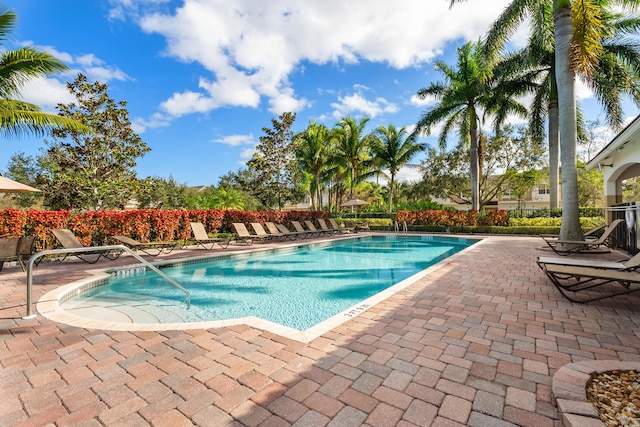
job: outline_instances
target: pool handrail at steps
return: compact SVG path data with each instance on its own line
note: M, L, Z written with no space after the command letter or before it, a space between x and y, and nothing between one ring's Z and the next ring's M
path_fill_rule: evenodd
M122 245L109 245L105 246L94 246L82 248L51 249L38 252L31 256L27 265L27 315L22 318L27 319L34 318L32 303L33 267L38 259L47 255L64 254L71 254L88 252L121 250L131 255L146 267L152 270L175 286L184 292L186 296L187 307L190 307L190 292L181 285L132 250Z

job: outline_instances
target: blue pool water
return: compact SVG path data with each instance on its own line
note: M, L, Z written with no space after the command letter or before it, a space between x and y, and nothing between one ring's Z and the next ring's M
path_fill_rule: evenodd
M176 311L181 321L192 322L238 318L253 316L299 330L304 330L337 314L473 244L478 240L427 236L407 237L385 236L373 236L364 238L309 245L248 255L231 257L193 264L163 268L163 272L174 278L191 293L191 307L186 309L184 293L170 286L167 281L152 272L130 273L111 278L108 284L81 294L73 299L98 303L102 300L112 303L143 302ZM170 316L160 316L167 322L176 321Z

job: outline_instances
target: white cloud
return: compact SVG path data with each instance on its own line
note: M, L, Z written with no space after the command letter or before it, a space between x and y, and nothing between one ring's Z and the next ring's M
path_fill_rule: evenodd
M121 16L127 9L145 32L161 34L167 41L165 55L189 63L198 63L211 73L199 87L205 91L198 100L211 99L199 104L199 108L213 109L222 106L258 106L262 97L266 97L271 111L277 114L285 110L301 110L309 104L307 100L298 98L289 81L290 75L307 61L317 64L351 64L365 61L383 63L398 69L423 65L441 53L447 43L461 38L474 40L482 35L508 2L504 0L488 2L465 2L450 9L446 0L426 2L419 0L374 0L367 2L366 7L359 3L339 0L271 0L267 4L248 0L185 0L181 7L169 12L162 1L112 0L113 16ZM375 105L363 105L364 109L379 114ZM362 99L341 100L362 105ZM177 108L171 111L186 113L187 109ZM185 88L185 94L194 89ZM178 100L175 93L171 100Z
M421 98L416 95L412 95L410 99L410 104L419 107L423 107L437 104L439 102L433 97L429 97Z
M145 132L149 128L157 128L168 127L171 122L170 118L164 114L160 113L155 113L147 120L140 118L136 118L131 121L132 129L135 133L141 134Z
M370 118L374 118L383 113L394 113L398 111L398 107L396 104L388 102L385 98L379 97L372 100L368 99L359 91L351 95L341 96L338 97L338 102L331 103L331 107L334 108L332 115L335 119L339 119L347 115L358 115L359 112ZM356 89L361 88L361 86L356 85Z
M255 153L255 147L251 147L253 148L248 148L244 150L240 153L240 157L241 161L238 163L243 164L248 160L252 158L254 153Z
M410 167L406 166L401 168L396 176L396 182L417 182L421 181L424 173L421 167L412 166Z
M594 94L593 92L588 86L585 82L585 81L580 78L577 78L576 81L575 90L576 98L579 100L591 98Z
M231 146L250 145L255 146L256 142L252 133L244 135L240 134L234 135L230 135L219 138L213 140L213 142L220 143Z
M57 114L55 108L58 103L68 104L76 101L74 96L70 94L64 82L51 78L38 78L29 82L21 91L21 97L26 101L38 105L45 111L52 114Z

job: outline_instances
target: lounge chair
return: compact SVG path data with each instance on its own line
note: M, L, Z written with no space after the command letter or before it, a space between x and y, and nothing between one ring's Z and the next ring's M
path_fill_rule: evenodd
M592 240L573 241L572 240L549 239L542 236L542 238L550 248L560 255L567 255L572 252L593 253L602 253L601 247L610 245L609 241L613 232L617 226L624 222L622 219L617 219L612 222L605 230L603 234L598 239ZM606 251L610 251L607 248Z
M334 234L338 233L340 231L329 227L328 226L325 220L321 218L317 219L317 220L321 230L327 233Z
M276 232L276 234L271 233L267 233L262 224L253 222L250 224L254 231L257 236L265 240L270 240L276 238L282 238L283 236L280 232Z
M282 239L286 239L295 240L298 238L297 234L290 232L287 228L286 232L279 229L277 225L273 222L264 222L270 235L278 237Z
M356 232L360 231L364 231L369 232L370 230L369 221L363 221L363 222L357 225L356 224L355 230Z
M5 237L0 239L0 272L3 268L4 262L18 261L18 238L12 237Z
M95 263L102 257L112 260L114 260L118 258L122 252L121 250L114 251L112 250L95 250L97 251L92 251L70 254L65 254L60 261L64 261L69 255L72 255L87 263L91 264ZM86 248L76 237L71 230L65 229L53 229L51 232L62 247L66 249L73 249Z
M606 223L601 225L593 228L583 233L583 237L586 239L596 239L599 237L597 233L606 227ZM546 238L554 238L556 239L560 236L556 234L541 234L538 236Z
M201 222L190 222L190 224L194 238L194 242L199 246L207 250L212 250L215 245L217 244L225 250L228 246L231 240L228 238L210 238L204 226ZM206 246L210 244L210 248Z
M234 227L236 235L236 240L240 242L248 245L252 244L254 240L260 241L264 241L268 239L268 237L263 237L256 235L250 234L244 223L232 223L233 228Z
M345 227L338 224L337 223L335 219L331 218L327 219L331 225L333 229L338 231L341 233L350 233L355 231L355 227Z
M177 246L178 242L150 242L144 243L123 235L113 235L110 237L118 242L118 243L136 251L140 251L151 256L157 256L163 253L170 253Z
M310 230L305 230L302 226L299 221L292 221L294 220L290 221L294 228L297 233L304 234L305 238L309 237L313 237L318 234L317 233Z
M304 223L306 225L307 229L313 233L317 236L324 234L328 234L326 233L329 232L334 233L330 230L318 230L315 226L312 221L308 220L305 220Z
M600 268L578 265L568 265L549 263L538 263L541 268L564 297L573 302L584 303L634 292L640 290L640 272L635 270L610 268L601 265ZM600 291L596 293L586 292L590 290ZM580 292L585 297L577 297Z
M544 269L542 265L550 264L585 267L612 269L621 270L633 270L640 269L640 252L632 257L621 261L605 261L595 260L592 258L587 259L583 258L559 257L551 257L539 256L536 261L539 266Z
M294 240L298 237L305 238L309 236L309 233L305 231L300 232L296 231L291 231L283 224L276 224L277 229L284 235L289 236L293 240Z

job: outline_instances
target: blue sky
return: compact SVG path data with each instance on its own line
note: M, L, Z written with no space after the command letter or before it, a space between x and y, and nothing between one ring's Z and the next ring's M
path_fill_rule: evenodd
M358 1L330 0L90 0L21 0L2 3L18 15L17 27L3 47L16 48L27 44L52 53L71 67L70 73L33 82L23 90L23 97L55 114L55 104L73 102L64 84L82 71L91 80L108 84L111 98L126 101L134 129L153 150L138 161L138 176L172 177L179 183L190 185L217 184L219 177L242 166L249 159L264 127L271 127L271 119L288 110L297 113L293 131L303 130L312 119L331 127L344 115L371 117L367 132L379 125L412 126L430 105L415 100L416 91L442 78L432 65L437 58L454 64L456 47L482 36L509 0L473 0L449 10L449 0L378 0ZM0 170L4 169L13 153L37 154L44 145L44 138L21 138L0 144ZM587 119L601 117L601 110L584 86L577 85ZM409 168L402 171L403 179L417 179L417 170ZM630 119L638 114L637 108L629 103L624 109ZM526 27L515 40L523 40ZM435 136L424 140L435 144Z

